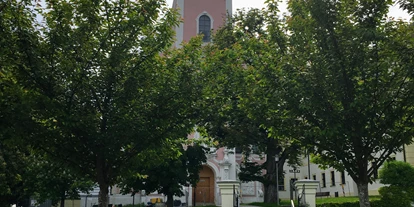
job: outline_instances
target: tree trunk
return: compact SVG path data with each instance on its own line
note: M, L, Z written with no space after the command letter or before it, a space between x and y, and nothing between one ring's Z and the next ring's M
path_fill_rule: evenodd
M64 207L65 205L65 197L66 199L65 191L63 191L63 193L61 197L60 203L60 207Z
M173 194L168 194L167 197L167 203L166 201L167 207L173 207Z
M276 149L274 145L274 140L269 140L268 145L266 151L266 171L264 187L264 203L276 203L277 199L276 180L276 163L275 161Z
M65 196L62 196L60 199L60 207L65 207Z
M103 184L99 183L99 189L100 187L99 195L98 199L99 207L108 207L108 197L109 189L108 191L109 186L105 183Z
M272 184L267 184L269 185L265 185L264 194L264 203L276 203L278 198L277 199L276 185Z
M270 181L272 182L266 185L264 185L264 202L267 203L276 203L279 198L276 185L276 177L275 173L272 173L268 176L271 177L275 177ZM284 185L283 180L283 167L285 160L280 160L278 166L279 176L278 174L279 180L279 187ZM279 193L280 195L280 190Z
M368 190L368 183L366 182L362 183L359 183L357 184L359 200L360 202L360 207L370 207L369 197Z
M278 149L278 144L276 139L269 139L268 146L266 152L266 171L264 187L264 202L267 203L276 203L279 198L276 182L276 165L275 156L277 153L280 157L280 149ZM279 181L282 180L283 176L283 167L285 160L285 158L279 157L278 168ZM283 184L280 181L279 184Z
M104 157L102 154L98 154L96 162L96 174L97 182L99 186L100 189L98 197L98 206L101 207L108 207L109 201L108 203L109 188L110 186L108 181L110 176L110 173L108 169L108 165L105 161Z

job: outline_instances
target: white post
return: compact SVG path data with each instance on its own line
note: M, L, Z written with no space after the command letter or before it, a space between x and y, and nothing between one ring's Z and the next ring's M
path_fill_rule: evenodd
M319 183L319 181L312 180L308 179L303 179L305 180L299 180L295 182L295 186L297 190L297 194L301 196L302 192L304 193L302 199L305 199L305 201L309 206L310 207L316 207L316 191L318 187Z
M217 181L217 183L219 187L222 201L221 203L221 207L234 207L234 187L238 192L240 184L238 181L231 180L227 180L225 181Z

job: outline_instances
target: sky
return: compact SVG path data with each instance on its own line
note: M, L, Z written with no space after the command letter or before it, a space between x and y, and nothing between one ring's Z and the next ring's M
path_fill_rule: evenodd
M265 7L265 3L264 5L265 0L233 0L233 12L237 10L237 9L246 8L261 8ZM409 19L409 15L405 12L399 9L397 6L390 7L390 11L389 15L395 18ZM282 1L284 2L279 6L280 11L283 13L283 12L287 12L287 8L286 1ZM171 7L172 5L173 0L167 0L167 2Z

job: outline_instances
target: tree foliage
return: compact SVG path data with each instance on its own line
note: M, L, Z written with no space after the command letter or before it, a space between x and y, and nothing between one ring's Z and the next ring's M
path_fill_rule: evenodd
M28 175L25 171L25 166L29 164L26 154L25 150L22 150L17 147L12 147L1 143L0 146L0 206L7 206L11 204L11 203L20 204L27 202L31 195L31 189L27 179Z
M91 189L94 183L85 178L81 177L70 171L64 164L52 161L45 156L40 156L42 153L35 151L28 146L14 145L2 143L0 146L0 183L1 188L0 195L1 200L0 205L5 206L13 204L28 206L30 199L35 199L38 203L42 203L47 200L51 200L53 204L61 203L63 207L65 198L79 199L79 192L86 192Z
M125 177L120 185L122 188L123 193L130 193L134 194L143 189L148 194L152 192L156 192L161 193L167 196L167 207L173 207L173 196L185 196L184 189L185 186L195 186L199 179L199 172L202 168L202 164L207 161L205 153L206 148L200 145L196 145L184 146L180 143L176 143L170 148L178 148L179 153L179 157L172 157L165 159L160 162L156 162L152 159L147 160L148 164L144 166L139 165L130 168L131 171L140 172L140 174L135 173Z
M24 105L18 105L25 109L23 115L28 120L24 132L23 140L33 145L35 149L45 152L54 160L64 163L77 176L81 176L99 184L100 189L99 206L107 206L108 187L116 183L121 173L138 154L160 146L167 139L173 139L186 136L194 126L193 119L196 114L194 103L198 92L193 79L196 68L173 68L168 57L159 55L172 44L173 31L171 27L178 24L175 11L167 8L165 1L124 1L54 0L46 1L44 5L32 6L30 1L13 1L1 2L1 16L2 88L5 82L3 78L15 85L12 89L21 92ZM2 110L2 115L15 110L14 105L2 101L10 111ZM12 93L13 97L21 97ZM23 123L13 122L18 125Z
M303 141L313 146L321 165L330 166L340 170L346 170L352 178L357 183L361 207L370 205L368 199L368 183L371 182L373 173L384 163L391 154L401 150L403 144L411 143L413 134L414 97L413 66L413 39L411 34L414 28L407 22L395 21L386 17L392 1L335 1L314 0L312 1L289 1L290 15L287 20L290 36L290 49L292 56L289 66L291 70L288 74L291 80L290 85L294 91L289 102L295 107L306 128Z
M44 202L47 200L51 200L53 205L55 206L59 203L61 207L64 207L65 201L67 199L80 199L80 193L87 193L92 190L95 185L95 183L88 178L80 176L73 171L67 164L53 160L42 152L33 152L29 158L29 163L25 167L26 177L25 179L29 186L32 190L30 195L39 204Z

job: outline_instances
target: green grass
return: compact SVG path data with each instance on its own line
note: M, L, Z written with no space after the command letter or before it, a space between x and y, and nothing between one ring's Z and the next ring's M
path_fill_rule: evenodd
M316 204L335 203L341 203L354 202L358 202L359 200L359 198L355 196L352 196L348 197L336 197L320 198L316 198ZM270 203L256 202L252 202L254 203L244 204L241 205L247 205L263 207L275 207L277 206L276 203ZM290 205L290 200L284 200L282 199L280 203L280 205ZM380 198L380 196L370 196L370 201L377 200L381 199ZM295 202L295 207L297 204L297 202Z
M275 203L270 203L256 202L252 202L254 203L244 204L240 204L243 205L249 205L253 206L266 207L275 207L278 205ZM282 206L289 205L290 207L290 200L283 200L283 198L280 202L280 205L284 205ZM297 205L297 202L295 202L295 205Z
M204 205L206 206L202 206L205 207L218 207L214 205Z
M358 202L359 200L359 198L355 196L350 196L348 197L335 197L321 198L317 198L316 200L316 204L333 203L337 203L354 202ZM370 196L370 201L377 200L381 199L380 198L380 196Z

